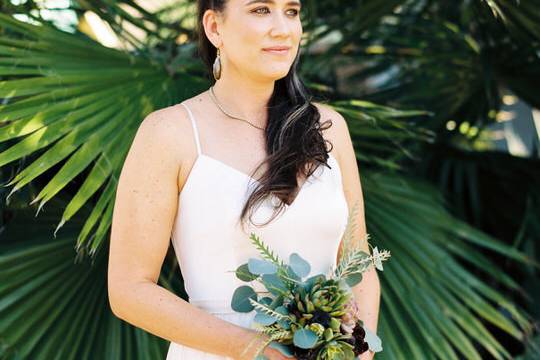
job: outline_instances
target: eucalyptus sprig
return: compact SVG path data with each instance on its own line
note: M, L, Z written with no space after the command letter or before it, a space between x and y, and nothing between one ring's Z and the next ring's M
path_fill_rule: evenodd
M351 288L362 280L362 274L372 265L379 270L383 271L382 262L391 257L388 250L379 251L375 246L371 255L363 251L359 244L355 244L352 240L355 233L358 201L350 212L342 240L342 255L335 269L331 266L328 274L318 274L308 277L312 266L297 253L290 254L288 263L283 262L255 233L250 233L250 239L261 255L261 259L249 258L247 263L239 266L236 270L236 277L244 282L260 281L267 288L269 296L259 296L251 286L240 286L234 292L231 303L233 310L246 313L255 310L254 323L258 324L256 331L261 335L269 335L258 347L256 360L266 359L261 351L267 346L274 347L287 356L294 356L300 360L351 360L368 349L374 352L382 351L380 339L366 328L351 303L356 304ZM369 233L365 238L369 248Z

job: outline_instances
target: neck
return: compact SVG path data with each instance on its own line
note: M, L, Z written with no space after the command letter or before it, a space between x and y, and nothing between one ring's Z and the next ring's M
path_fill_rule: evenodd
M214 93L218 101L225 111L230 114L247 120L259 126L265 126L267 119L267 105L274 89L274 81L266 82L255 82L249 79L236 77L232 80L230 75L225 77L223 73L221 77L213 86Z

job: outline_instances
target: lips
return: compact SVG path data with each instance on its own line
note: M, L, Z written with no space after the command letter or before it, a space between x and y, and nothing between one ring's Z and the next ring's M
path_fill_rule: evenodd
M267 53L273 55L282 56L286 56L289 54L290 48L289 46L275 46L271 47L262 49Z
M272 46L274 47L263 48L263 50L270 51L285 51L290 49L290 46Z

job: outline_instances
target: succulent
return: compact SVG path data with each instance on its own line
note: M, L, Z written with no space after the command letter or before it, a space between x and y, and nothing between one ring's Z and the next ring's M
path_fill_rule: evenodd
M332 279L317 278L311 286L298 285L295 292L294 299L288 306L289 312L295 315L296 319L302 326L316 322L326 327L331 326L330 321L332 317L339 318L346 314L345 306L352 295L339 287L339 283Z
M291 321L291 329L295 331L302 328L307 328L317 335L318 339L316 347L308 349L294 348L295 356L299 359L330 359L334 358L336 353L343 353L342 346L352 348L351 344L341 341L336 341L352 337L349 332L349 336L344 336L340 327L342 317L349 314L347 306L352 294L341 288L338 282L333 279L327 279L323 277L318 277L313 282L299 285L294 290L294 299L286 305L287 307Z
M343 356L345 351L344 347L342 342L334 341L332 341L322 348L319 355L319 358L322 359L326 360L338 358Z

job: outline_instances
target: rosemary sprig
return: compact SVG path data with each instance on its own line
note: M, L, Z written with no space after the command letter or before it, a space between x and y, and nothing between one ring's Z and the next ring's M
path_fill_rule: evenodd
M285 265L283 261L279 259L277 255L274 255L274 253L255 233L251 233L250 238L261 254L263 258L270 261L279 267L284 267Z

